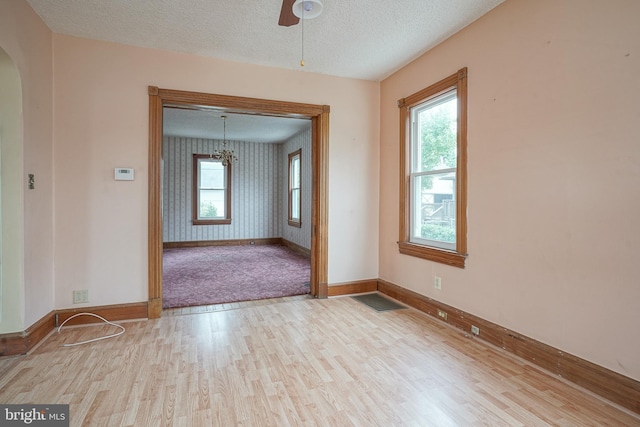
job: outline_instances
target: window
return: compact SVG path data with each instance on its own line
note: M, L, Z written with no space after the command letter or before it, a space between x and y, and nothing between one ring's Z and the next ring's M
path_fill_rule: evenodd
M231 224L231 218L230 189L231 185L231 165L223 166L221 161L214 156L199 154L193 154L193 168L192 221L193 225Z
M463 68L453 75L408 97L398 101L400 112L400 145L401 157L400 174L400 224L399 249L401 253L464 268L466 256L466 131L467 105L467 69Z
M301 149L289 154L289 160L288 164L289 178L288 203L288 224L297 227L301 227Z

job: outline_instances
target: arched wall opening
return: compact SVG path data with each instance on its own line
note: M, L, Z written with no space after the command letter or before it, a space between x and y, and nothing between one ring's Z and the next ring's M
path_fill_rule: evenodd
M10 56L0 46L0 109L0 334L24 330L24 237L23 166L23 153L22 86L19 71Z

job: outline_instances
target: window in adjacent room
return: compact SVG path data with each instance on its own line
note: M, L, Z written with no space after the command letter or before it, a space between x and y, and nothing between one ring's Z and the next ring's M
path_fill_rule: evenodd
M193 187L192 204L192 221L194 225L231 224L231 205L230 201L231 173L231 165L223 166L222 161L214 156L203 154L193 154Z
M401 199L399 249L401 253L463 268L467 254L466 199L467 68L463 68L453 75L408 97L398 101L400 112L400 137L401 163L400 195Z
M301 152L301 148L289 155L288 169L289 173L288 208L288 224L297 227L301 227Z

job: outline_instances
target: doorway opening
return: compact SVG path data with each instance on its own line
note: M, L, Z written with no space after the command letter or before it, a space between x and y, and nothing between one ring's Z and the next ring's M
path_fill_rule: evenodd
M6 51L0 46L0 118L0 138L2 143L0 147L0 334L13 332L24 329L23 321L25 305L24 294L24 231L23 156L23 107L22 98L23 94L21 77L17 66Z
M311 205L311 270L309 286L311 295L320 298L327 297L327 191L329 115L329 107L325 105L304 104L253 98L248 98L164 89L149 86L149 237L149 287L148 318L160 318L162 311L162 276L163 235L162 212L162 176L163 108L169 106L197 109L217 109L225 112L289 118L302 118L311 120L311 162L312 166Z

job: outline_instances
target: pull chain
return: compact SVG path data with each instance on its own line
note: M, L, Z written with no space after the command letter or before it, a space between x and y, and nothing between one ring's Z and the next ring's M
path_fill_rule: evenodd
M304 68L304 19L305 21L304 12L304 7L302 7L301 14L301 20L300 18L301 24L301 35L302 33L301 42L302 40L301 47L301 57L300 66Z

